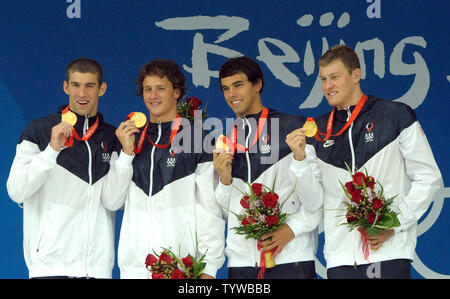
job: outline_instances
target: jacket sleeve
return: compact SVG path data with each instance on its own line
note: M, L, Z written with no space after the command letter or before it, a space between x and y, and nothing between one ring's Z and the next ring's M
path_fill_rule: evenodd
M119 155L118 153L113 151L110 162L110 168L102 188L102 200L104 207L112 211L115 211L119 209L124 205L128 189L130 185L133 174L133 168L132 163L134 156L128 155L121 151Z
M295 236L297 236L303 233L307 233L311 232L316 229L319 225L323 218L323 209L319 209L315 211L310 211L304 208L303 204L297 213L291 215L287 218L286 223L290 227L293 232Z
M215 277L217 271L223 264L225 260L224 252L225 242L225 222L222 216L220 207L216 202L214 195L214 169L212 161L198 163L195 173L196 175L196 214L197 230L199 251L206 254L205 260L206 262L205 273Z
M405 166L406 174L410 182L409 187L402 201L398 203L398 208L400 212L398 216L401 226L395 229L396 233L400 231L408 229L412 225L416 223L427 210L432 201L434 196L439 189L443 187L442 177L439 169L435 161L432 151L425 135L417 120L410 126L402 131L399 137L400 147L401 154L405 160Z
M12 200L19 204L23 203L27 199L31 197L45 182L51 169L55 168L57 156L60 152L56 152L49 144L42 152L39 148L38 145L27 140L22 140L22 142L16 146L16 154L12 164L7 182L7 191Z
M306 145L306 158L302 161L292 160L290 167L291 176L296 179L296 183L295 194L300 200L305 209L312 212L322 208L324 200L324 192L322 184L321 173L320 167L317 160L314 147L310 145Z
M232 193L233 185L231 184L227 186L221 183L220 178L214 192L216 201L219 206L220 206L222 213L223 216L226 221L228 220L228 211L231 197Z

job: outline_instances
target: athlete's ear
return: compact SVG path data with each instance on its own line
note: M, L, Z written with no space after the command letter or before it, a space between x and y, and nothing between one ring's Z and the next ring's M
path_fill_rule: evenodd
M66 80L63 82L63 88L64 92L68 95L70 95L69 91L68 90L68 86L69 88L68 83Z
M256 83L254 85L259 93L261 92L262 86L262 79L258 79Z
M101 86L100 84L99 93L99 97L104 95L107 89L107 85L106 82L102 82Z
M179 97L180 99L181 92L179 88L175 88L174 91L174 99L178 101Z
M357 68L353 70L352 73L353 82L356 84L356 83L360 83L358 82L360 81L362 76L362 72L360 68Z

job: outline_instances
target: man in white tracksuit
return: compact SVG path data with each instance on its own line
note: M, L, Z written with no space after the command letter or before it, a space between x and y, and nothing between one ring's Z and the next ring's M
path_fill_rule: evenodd
M111 158L111 170L104 188L104 196L107 201L106 206L113 211L125 207L120 235L118 254L118 262L121 278L149 278L149 272L145 267L146 256L154 251L158 254L163 248L171 248L174 253L183 257L196 254L196 236L198 236L198 248L200 255L205 254L206 267L201 278L213 278L224 261L224 232L225 224L220 215L220 208L214 201L214 170L211 155L202 150L202 142L198 148L194 140L196 125L180 117L177 112L177 101L181 99L185 91L185 78L178 65L169 59L151 61L140 69L137 81L138 89L151 116L145 128L139 130L133 120L124 121L119 126L116 133L123 147L119 156L115 155ZM182 139L182 146L175 142L180 135L191 137ZM182 125L178 127L177 122L182 120Z
M223 93L227 103L236 115L236 141L243 140L244 151L236 150L234 154L226 151L214 153L214 165L221 179L215 191L216 199L223 209L228 225L226 254L228 258L228 267L229 279L255 279L264 273L264 278L311 279L316 277L314 260L317 243L317 227L322 217L320 209L323 191L319 180L315 178L309 179L309 171L316 174L319 170L312 153L303 161L294 161L292 152L285 141L286 135L295 127L302 126L306 119L304 117L283 113L263 106L260 94L264 83L262 71L256 62L250 58L243 56L229 59L220 69L219 76ZM263 184L271 187L276 179L274 191L278 194L280 203L284 202L295 187L295 191L283 205L282 212L289 214L286 223L275 231L263 235L261 240L247 239L232 230L241 224L233 213L243 214L243 208L240 202L243 194L238 190L249 192L246 182ZM271 268L264 269L265 260L261 258L261 251L275 250L273 254L276 265ZM315 201L312 206L302 205L299 198L311 196ZM310 152L315 150L311 145L306 146L304 137L299 150ZM298 174L298 180L292 172ZM262 249L258 249L258 241Z
M311 138L320 165L321 177L325 193L324 202L324 226L325 238L324 255L326 260L328 278L410 278L410 263L414 258L417 239L417 222L426 211L430 204L436 191L442 186L442 178L425 135L412 109L405 104L364 95L360 87L361 72L358 58L354 51L346 46L335 46L324 54L319 62L319 72L323 91L330 105L334 107L333 113L327 113L316 120L319 131L329 137L325 142L319 134L317 140ZM368 256L363 251L363 242L359 230L349 231L348 227L339 224L345 223L345 195L339 182L351 181L351 177L347 169L346 164L350 167L352 172L364 170L384 187L384 195L388 197L396 196L392 204L393 209L398 212L400 226L393 229L383 229L381 234L368 238L370 249ZM291 137L302 133L297 130L291 133Z
M82 58L75 60L68 65L63 89L69 96L69 105L61 106L57 113L34 120L28 124L20 138L7 182L8 193L12 199L23 207L23 238L24 255L30 278L65 278L74 277L111 278L114 264L114 237L115 215L103 206L101 195L103 183L109 170L111 155L121 149L113 126L104 122L102 114L97 111L99 98L106 92L106 83L102 80L103 74L100 64L92 59Z

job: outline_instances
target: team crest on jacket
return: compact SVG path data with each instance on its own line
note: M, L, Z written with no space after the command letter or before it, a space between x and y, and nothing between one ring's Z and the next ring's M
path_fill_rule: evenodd
M169 151L170 156L167 159L166 163L166 167L174 167L176 163L176 158L175 156L177 152L177 148L175 147L171 147Z
M260 145L260 150L261 154L266 154L270 153L271 149L270 144L268 144L270 137L268 134L264 134L261 138L262 143Z
M102 154L102 159L104 163L109 163L110 161L110 155L107 151L107 143L102 141L101 144L101 146L104 152Z
M365 142L373 142L374 140L374 132L373 134L372 130L374 126L373 122L368 122L365 127L366 129L365 138Z

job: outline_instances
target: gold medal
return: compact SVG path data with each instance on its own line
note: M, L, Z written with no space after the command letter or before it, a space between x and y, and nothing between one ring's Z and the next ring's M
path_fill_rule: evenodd
M74 126L75 125L77 121L77 117L75 113L74 113L69 110L65 111L67 112L62 113L62 121L64 121L68 123L72 126Z
M217 150L223 150L225 152L230 152L230 149L226 143L227 138L223 135L220 135L217 139L215 146Z
M139 128L143 127L146 124L147 120L146 115L144 113L138 112L134 112L131 118L129 119L134 120L135 124L136 127Z
M316 135L317 131L317 126L313 118L308 118L302 127L306 129L305 134L306 137L312 137Z

